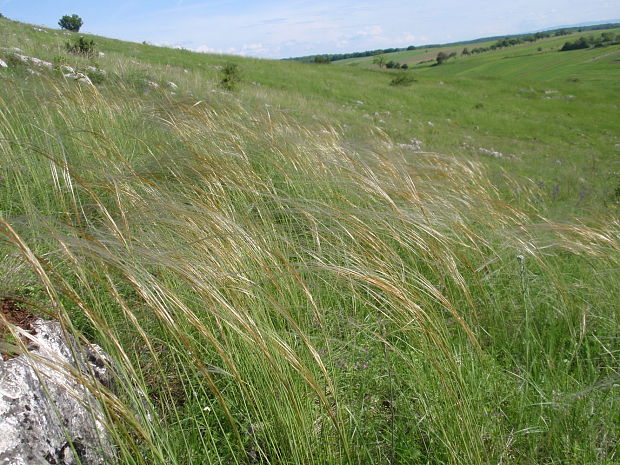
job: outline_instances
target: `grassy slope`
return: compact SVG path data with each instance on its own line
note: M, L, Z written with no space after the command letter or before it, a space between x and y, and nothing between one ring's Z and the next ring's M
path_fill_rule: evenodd
M120 366L119 386L106 401L122 463L415 463L610 464L618 460L618 360L620 228L613 205L618 132L617 47L505 59L490 54L414 72L419 81L409 88L389 87L393 72L203 55L95 38L106 55L95 60L109 74L95 89L63 79L57 71L31 75L24 66L0 71L0 170L2 294L15 295L54 311L69 326L104 345ZM84 68L91 60L64 54L62 32L40 33L25 25L0 21L0 34L7 47L18 46L27 54ZM217 87L218 67L228 61L239 63L245 81L235 96ZM414 137L442 155L414 153L395 145ZM494 149L516 157L487 158L478 147ZM148 90L144 78L161 83L160 89ZM517 76L528 64L537 73ZM561 217L559 224L533 212ZM610 215L597 220L586 209ZM167 80L180 85L175 92L165 86Z
M507 155L502 160L484 160L498 173L505 171L531 179L541 187L541 196L551 196L556 205L557 216L586 209L599 209L612 198L619 183L618 172L619 137L616 129L620 123L617 96L620 92L620 84L616 78L620 46L560 53L555 50L565 41L575 37L566 36L460 59L440 67L426 66L410 71L419 82L408 88L395 88L388 85L394 74L387 71L342 69L338 66L322 67L293 63L212 56L97 38L101 48L111 54L97 62L118 67L126 74L165 74L167 78L187 83L198 98L218 77L217 67L228 61L239 63L245 83L261 84L261 88L245 85L242 92L249 97L254 95L260 102L268 92L270 104L294 114L306 123L318 118L331 125L334 120L325 116L338 114L337 123L347 125L343 129L349 140L360 141L368 131L369 123L385 132L397 142L407 144L412 137L421 140L425 150L451 154L477 160L489 158L488 149ZM43 50L37 45L42 33L29 29L26 34L41 58L52 59L62 51L66 35L44 37L49 49ZM128 63L126 58L140 56L140 65ZM20 47L29 53L28 42L20 40ZM14 40L6 30L7 45ZM540 46L544 47L542 54L535 50ZM183 76L183 68L191 72Z

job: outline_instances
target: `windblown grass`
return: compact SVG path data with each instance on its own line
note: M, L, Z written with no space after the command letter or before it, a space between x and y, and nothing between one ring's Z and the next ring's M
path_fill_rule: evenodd
M620 402L618 397L620 225L616 217L558 223L544 219L535 187L514 183L531 205L520 210L504 202L481 165L433 153L405 153L377 128L363 148L344 138L338 125L302 125L284 112L215 91L204 101L158 91L147 94L122 81L100 90L70 82L45 79L0 88L0 238L0 273L16 270L4 294L17 295L48 310L76 335L101 344L112 357L116 381L114 390L91 386L104 405L122 464L196 464L215 463L324 464L391 463L414 464L612 464L619 459Z

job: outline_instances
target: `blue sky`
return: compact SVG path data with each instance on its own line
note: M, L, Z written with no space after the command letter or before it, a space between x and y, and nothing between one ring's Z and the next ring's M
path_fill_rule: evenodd
M309 0L209 0L109 0L105 1L73 0L0 0L0 13L12 19L57 28L57 21L64 14L77 12L84 20L83 31L115 38L173 46L208 52L241 54L260 57L277 58L323 53L336 53L472 39L480 37L533 31L556 26L620 18L620 0L523 0L503 1L469 0L465 2L453 0L385 0L379 1Z

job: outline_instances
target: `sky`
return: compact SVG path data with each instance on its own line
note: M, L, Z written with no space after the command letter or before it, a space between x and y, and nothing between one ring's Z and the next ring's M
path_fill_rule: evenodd
M444 43L490 36L530 32L560 26L620 19L620 0L497 0L493 1L481 0L374 0L287 0L167 0L0 0L0 13L12 19L55 28L61 15L77 13L84 21L83 32L121 39L213 53L237 54L265 58L280 58L327 53L341 53L435 43Z

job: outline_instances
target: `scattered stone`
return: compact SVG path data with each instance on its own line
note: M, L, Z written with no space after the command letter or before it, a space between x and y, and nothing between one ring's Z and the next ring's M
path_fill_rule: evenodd
M73 79L77 81L78 82L82 82L89 85L93 86L92 82L88 76L82 73L67 73L69 74L64 74L64 77L69 79Z
M380 119L379 118L378 123L383 124L387 123L382 119Z
M428 126L433 127L434 125L435 124L431 121L428 121L427 124Z
M60 69L63 73L75 73L75 69L73 67L66 65L62 65L61 64Z
M369 114L365 113L367 114L363 114L362 117L367 119L371 119L372 118Z
M167 84L170 88L174 89L178 89L178 85L171 81L167 82Z
M513 154L506 154L499 151L493 149L489 149L481 147L476 147L472 146L466 142L461 145L465 148L474 151L500 159L501 158L514 159L519 157Z
M183 72L187 74L188 73L190 72L186 69L183 69Z
M0 68L8 68L8 66L1 58L0 61Z
M42 74L37 71L29 68L28 67L27 72L28 72L32 75L40 76Z
M356 104L359 105L364 105L364 102L359 100L357 100L353 102Z
M440 80L439 85L444 86L445 84L445 82L441 81Z
M104 424L104 412L94 395L79 381L79 377L105 385L111 382L108 358L101 348L95 345L84 347L64 331L59 323L38 319L15 329L24 341L29 352L0 362L0 465L64 464L69 465L103 465L113 463L114 452Z
M398 146L399 148L411 150L415 152L419 152L422 151L422 141L419 140L415 138L411 138L409 144L399 143Z
M554 94L559 92L557 90L549 89L548 90L544 90L544 94Z
M98 54L99 57L104 57L106 56L104 52L99 51Z
M512 155L508 155L498 151L492 149L488 149L481 147L480 146L477 150L481 153L489 155L499 159L500 158L514 158L514 156Z
M152 89L156 89L159 88L159 84L158 84L155 82L148 80L144 80L144 81L148 87Z
M49 62L42 60L38 58L19 54L15 54L15 58L16 57L21 61L26 64L31 63L38 66L47 68L51 70L52 68L53 70L53 64Z
M618 147L616 148L620 147L620 143L616 143L615 146L616 147Z
M101 69L94 66L89 66L91 65L87 66L86 65L86 69L91 72L95 73L99 73L105 76L107 73L106 71Z
M38 32L48 33L47 32L47 31L43 29L37 27L33 27L32 29Z

